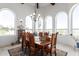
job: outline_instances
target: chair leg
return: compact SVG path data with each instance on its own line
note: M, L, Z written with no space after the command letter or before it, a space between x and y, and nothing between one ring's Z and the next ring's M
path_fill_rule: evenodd
M52 56L52 52L50 52L50 56Z
M26 44L25 49L25 53L27 56L27 51L28 49Z
M55 57L57 55L55 50Z
M29 48L29 56L31 56L31 50Z

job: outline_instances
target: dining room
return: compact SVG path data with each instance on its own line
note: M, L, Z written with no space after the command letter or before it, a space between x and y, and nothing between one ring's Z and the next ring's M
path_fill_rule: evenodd
M78 26L79 28L79 23L77 22L79 22L78 18L79 12L78 13L79 8L79 4L77 3L0 3L0 56L78 56L79 54L79 36L78 32L79 32Z

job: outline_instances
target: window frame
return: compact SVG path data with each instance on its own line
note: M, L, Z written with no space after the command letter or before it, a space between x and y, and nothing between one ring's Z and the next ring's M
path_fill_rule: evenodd
M14 23L13 21L14 25L13 24L14 28L12 29L8 28L8 32L7 33L9 34L4 34L0 35L1 36L11 35L15 35L16 34L15 31L16 33L15 28L15 24L16 20L15 22L16 16L15 14L11 9L7 8L2 8L1 10L0 8L0 12L7 10L8 11L12 13L10 14L12 14L14 18ZM10 33L11 29L13 32L13 34Z
M25 21L25 31L28 32L32 32L33 30L33 21L31 16L29 15L30 16L26 16ZM31 24L32 28L28 29L26 27L27 17L30 17Z
M53 31L53 17L50 15L49 15L45 17L45 29L44 29L46 33L47 31L50 35ZM47 18L48 20L48 16L50 20L51 18L51 25L52 23L51 28L51 29L46 28L46 21L48 21Z
M55 21L56 25L55 24L56 30L56 32L58 32L60 33L58 34L61 34L63 35L68 34L68 28L69 28L68 25L69 24L68 17L67 13L65 11L61 11L57 13L55 17ZM60 13L61 16L61 13L65 13L63 14L66 15L67 19L66 18L67 23L66 27L67 25L67 28L62 28L58 29L57 26L57 17ZM62 30L65 30L67 33L63 33L65 32L61 33L63 31ZM60 32L59 31L62 31Z
M74 18L73 20L74 15L73 15L77 7L79 7L79 4L75 4L71 9L71 12L72 16L71 14L72 26L72 33L77 39L79 35L77 35L77 34L79 30L79 28L74 28L73 26L73 22ZM78 31L77 32L75 36L74 31Z

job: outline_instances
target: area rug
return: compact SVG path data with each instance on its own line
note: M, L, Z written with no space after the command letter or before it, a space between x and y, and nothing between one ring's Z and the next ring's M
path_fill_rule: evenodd
M15 48L9 49L8 51L11 57L12 56L29 56L29 54L27 50L25 55L24 53L21 49L21 47L17 47ZM67 52L63 51L59 49L57 49L57 56L67 56ZM43 56L39 54L41 54L42 53L39 53L34 56ZM51 55L54 56L54 54ZM50 56L48 55L46 55L46 56ZM44 55L44 56L45 56L45 55Z

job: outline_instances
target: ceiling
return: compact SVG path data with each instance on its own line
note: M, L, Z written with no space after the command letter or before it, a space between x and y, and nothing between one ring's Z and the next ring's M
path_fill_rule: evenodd
M51 4L49 3L39 3L39 9L41 7L45 7ZM36 3L28 3L29 7L30 6L36 7Z

